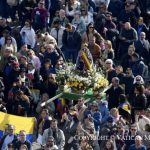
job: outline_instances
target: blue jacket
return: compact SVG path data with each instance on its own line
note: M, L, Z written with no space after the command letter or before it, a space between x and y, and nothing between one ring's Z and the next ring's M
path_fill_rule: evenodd
M85 112L84 116L85 114L85 118L87 118L90 114L92 118L94 123L95 129L97 131L101 130L100 129L100 125L102 117L100 112L98 111L99 112L94 112L94 113L90 110L86 112Z
M99 104L99 110L101 114L102 119L101 120L101 124L105 123L106 122L108 117L109 117L109 113L108 106L107 102L103 102Z
M135 144L134 144L130 146L129 149L130 150L137 150L137 149L135 146ZM138 150L147 150L147 148L143 145L141 145L140 149L139 147Z

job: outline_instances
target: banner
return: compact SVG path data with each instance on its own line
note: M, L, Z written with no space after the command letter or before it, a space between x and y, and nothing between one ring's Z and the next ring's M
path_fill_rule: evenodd
M12 115L6 113L0 112L0 138L2 137L5 130L7 126L7 124L11 124L15 126L15 133L18 134L20 130L25 130L27 135L27 141L28 139L31 143L32 142L32 138L35 121L35 118L31 117L23 117Z

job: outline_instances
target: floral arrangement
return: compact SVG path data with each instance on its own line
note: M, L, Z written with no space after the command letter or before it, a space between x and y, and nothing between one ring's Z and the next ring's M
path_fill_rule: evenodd
M61 90L65 88L69 88L74 93L79 93L79 92L84 94L86 92L90 89L91 89L93 93L96 92L103 91L108 85L108 81L101 72L95 72L97 71L89 72L85 75L84 73L78 72L76 71L73 65L72 66L68 65L64 70L61 70L57 72L56 80L59 86L62 87Z

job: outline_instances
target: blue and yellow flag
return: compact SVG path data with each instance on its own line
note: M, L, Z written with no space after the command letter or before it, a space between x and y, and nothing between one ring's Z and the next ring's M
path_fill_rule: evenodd
M27 135L27 141L28 139L31 143L32 142L32 138L35 121L35 118L31 117L22 117L8 114L1 112L0 113L0 138L2 137L4 132L6 128L6 127L7 124L11 124L15 126L15 133L18 134L20 130L25 130Z

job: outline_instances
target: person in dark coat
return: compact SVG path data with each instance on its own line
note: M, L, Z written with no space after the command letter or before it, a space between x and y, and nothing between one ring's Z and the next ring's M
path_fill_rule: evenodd
M9 74L8 76L9 86L11 87L16 79L19 77L20 70L19 63L16 63L16 62L12 64L12 69Z
M119 58L121 59L127 52L129 45L131 45L136 41L138 40L137 33L135 29L131 27L131 26L130 22L126 22L124 25L124 27L121 31L119 37L120 41L119 46Z
M121 86L122 85L124 80L125 74L123 72L123 67L120 65L119 65L115 67L116 73L116 77L118 77L120 81Z
M39 138L40 134L42 136L45 129L48 129L50 126L50 120L49 113L48 109L43 109L41 112L40 118L39 119L37 123L37 132L38 130L37 134L39 135L37 135ZM41 143L37 140L39 144L43 144Z
M51 67L51 63L50 59L46 59L43 65L40 69L40 74L42 77L43 82L45 82L46 81L51 68L53 67Z
M108 106L109 110L112 108L120 106L119 105L119 98L120 94L123 94L124 92L123 88L119 85L119 78L115 77L113 78L112 79L112 86L105 92L108 97Z
M135 49L134 45L130 45L128 48L128 53L124 55L121 61L121 65L122 65L124 71L126 71L127 67L128 69L131 61L131 56L135 53Z
M130 90L133 86L134 78L132 71L132 69L131 68L127 68L123 81L123 83L125 86L125 94L128 95Z
M123 4L122 0L111 0L108 7L108 11L110 11L111 12L113 17L118 17L119 13L121 12L123 8Z
M127 99L127 97L123 94L122 93L119 97L119 106L118 111L119 109L119 114L126 120L129 122L130 122L131 116L131 106Z
M56 50L54 45L53 44L49 44L47 45L46 46L46 50L47 50L44 55L44 60L49 59L51 60L51 64L54 66L55 66L57 61L59 57L59 54L57 52L57 50Z
M106 66L107 71L106 69L106 75L107 79L109 82L110 84L111 82L113 77L116 77L116 72L114 68L113 67L113 61L111 59L107 59L105 62Z
M139 40L134 42L134 44L136 51L139 55L141 57L142 57L144 62L148 65L150 61L149 57L150 55L150 45L149 41L145 39L146 37L146 36L145 32L141 32L140 35Z
M48 77L47 81L46 81L42 84L41 88L40 92L41 90L41 94L46 93L50 94L49 95L49 98L51 98L55 96L56 95L56 91L58 87L58 84L56 82L55 75L53 74L49 74Z
M138 39L140 39L140 35L142 31L143 32L147 35L145 36L148 36L148 28L144 22L143 17L139 17L138 20L138 22L135 28L137 32L138 36Z
M133 71L133 75L135 76L139 75L143 77L145 76L145 71L146 67L143 61L141 60L140 59L139 55L136 53L134 53L131 58L130 66L129 66L132 70Z
M24 145L29 149L27 150L31 150L32 149L32 145L31 144L26 138L26 131L22 130L19 132L18 142L17 140L14 145L15 149L21 149L21 146Z
M143 87L145 86L142 85L135 87L135 92L134 90L135 96L132 102L131 103L132 107L133 105L134 110L142 110L146 109L147 99L144 93L145 88Z
M69 111L69 112L68 116L67 114L65 114L62 116L62 120L61 121L63 125L63 129L65 137L66 142L65 147L64 149L68 149L68 150L73 148L74 149L78 149L79 145L78 146L78 141L74 138L77 132L77 128L79 123L79 120L77 118L77 112L74 107L71 107Z
M20 91L16 91L13 101L12 105L13 111L12 109L13 113L14 114L20 116L27 116L29 114L30 106L30 102L28 96L23 93L23 92L19 90Z
M78 31L75 30L75 27L74 27L69 23L65 25L66 29L65 31L64 29L63 38L62 36L62 41L63 45L62 49L63 53L64 51L65 57L67 61L72 59L72 60L75 64L77 56L79 51L81 48L81 36Z
M131 113L132 117L132 121L134 124L135 120L135 115L139 113L140 112L144 111L146 109L147 103L147 99L144 93L145 88L144 87L143 85L140 85L135 87L134 96L133 100L131 101L132 111L132 115Z
M120 26L124 25L122 24L126 22L131 22L132 27L134 24L135 26L136 21L136 17L135 13L131 8L130 4L127 3L125 6L125 9L122 9L122 11L120 11L120 13L117 18L117 21L119 22Z

